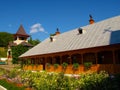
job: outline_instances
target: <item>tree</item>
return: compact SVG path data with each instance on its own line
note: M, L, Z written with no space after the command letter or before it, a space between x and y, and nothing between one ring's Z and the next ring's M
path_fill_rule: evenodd
M31 36L30 39L27 41L34 46L40 43L40 40L36 39L37 40L33 40Z
M12 40L14 39L12 34L5 32L0 32L0 47L7 47L10 41L14 41Z
M2 57L6 57L7 55L7 48L1 47L0 48L0 59Z
M30 48L22 45L18 45L14 47L12 47L12 58L13 58L12 62L13 64L18 63L19 57L21 55L26 52L26 51Z

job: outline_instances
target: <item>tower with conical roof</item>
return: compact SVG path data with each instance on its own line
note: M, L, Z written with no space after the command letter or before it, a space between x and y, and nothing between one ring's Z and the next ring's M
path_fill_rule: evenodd
M17 32L16 33L15 35L14 33L14 43L17 45L22 44L20 43L26 42L27 44L28 40L27 41L28 37L30 37L25 31L22 25L21 24Z
M13 33L14 41L9 42L7 54L8 62L8 64L11 64L12 58L12 52L11 47L19 45L28 46L26 47L30 47L34 46L27 42L29 41L27 39L31 36L27 34L24 29L22 25L21 24L18 30L14 35Z

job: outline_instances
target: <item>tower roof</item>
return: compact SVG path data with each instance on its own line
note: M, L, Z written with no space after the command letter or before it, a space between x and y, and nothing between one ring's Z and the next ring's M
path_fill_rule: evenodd
M18 30L15 35L20 35L24 36L29 37L29 36L25 31L22 25L21 24Z

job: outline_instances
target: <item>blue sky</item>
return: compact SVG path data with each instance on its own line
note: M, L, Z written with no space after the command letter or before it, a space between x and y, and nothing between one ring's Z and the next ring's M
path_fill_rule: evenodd
M50 34L55 32L58 27L61 33L62 33L79 27L84 26L89 24L89 14L91 14L96 22L112 17L120 15L120 0L0 0L0 32L8 32L14 34L18 29L20 25L21 24L22 24L27 33L31 35L33 39L38 39L42 41L48 37L49 37Z

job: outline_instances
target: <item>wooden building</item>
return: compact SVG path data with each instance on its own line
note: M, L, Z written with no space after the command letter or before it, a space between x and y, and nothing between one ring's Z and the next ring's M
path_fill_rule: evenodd
M28 51L22 55L20 57L25 65L24 68L24 69L35 70L45 70L49 72L62 72L63 70L62 66L65 61L68 65L66 69L63 71L66 73L81 73L86 71L85 68L85 63L89 63L88 62L92 63L92 65L89 70L94 71L98 71L104 70L108 72L109 73L116 73L120 72L120 26L120 16L113 17L99 22L94 23L96 22L92 19L92 16L90 16L89 25L77 28L60 34L59 30L57 28L57 34L48 38L39 44ZM80 64L79 65L79 66L75 71L73 68L74 63ZM59 63L59 65L56 69L55 67L56 63L58 65ZM34 67L30 68L31 63ZM50 66L48 69L48 65Z

